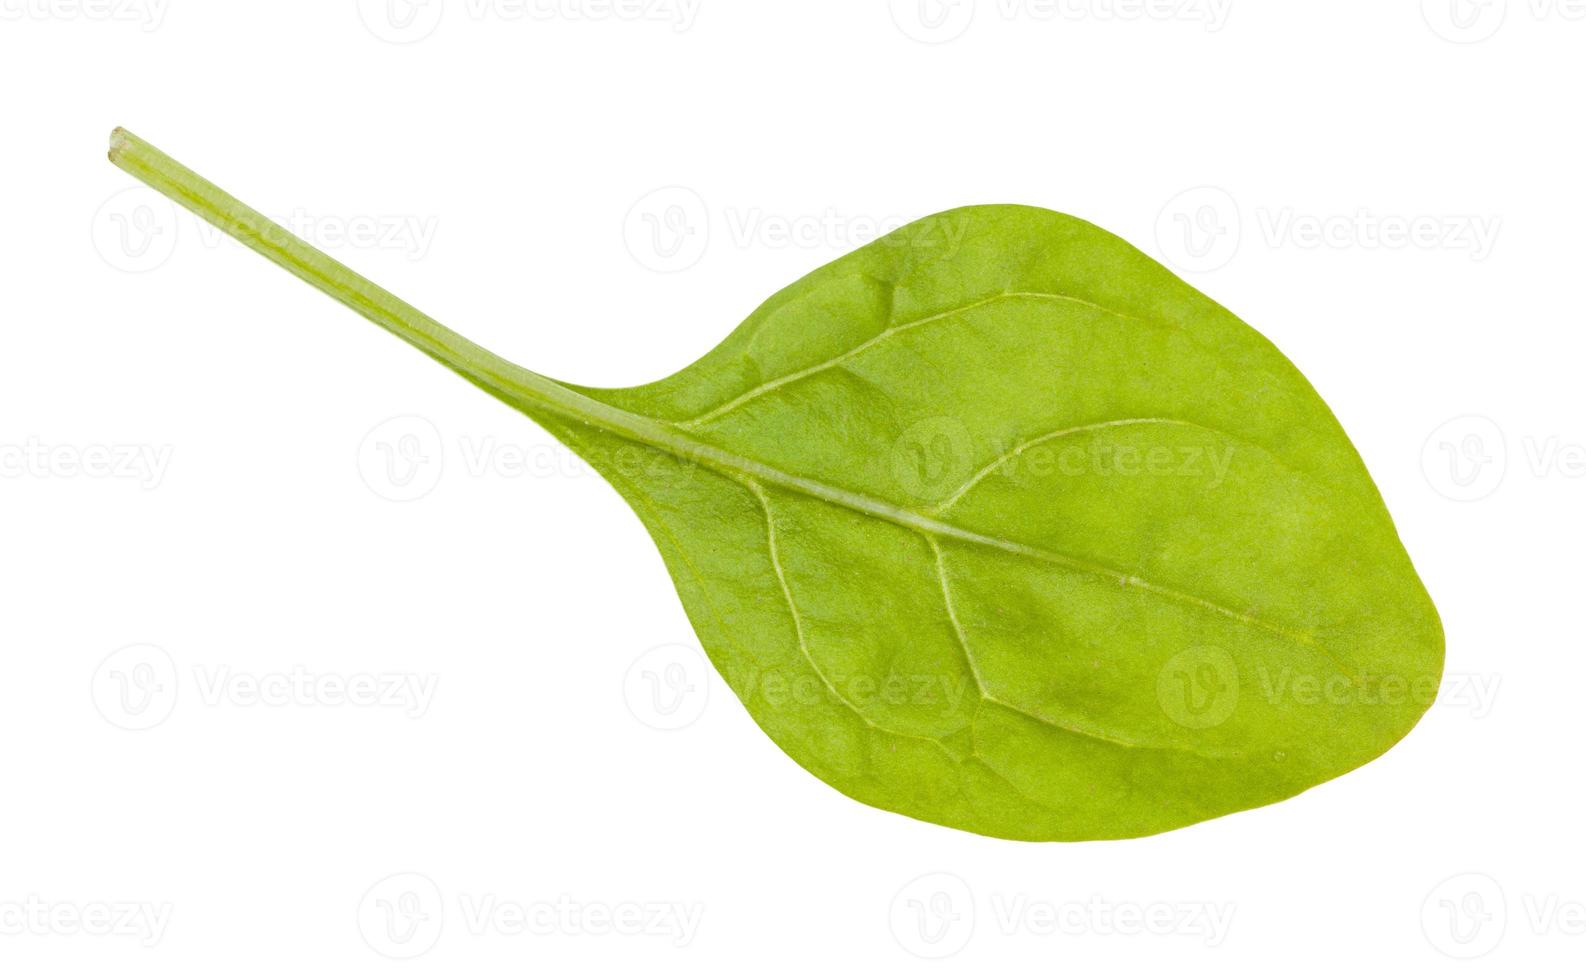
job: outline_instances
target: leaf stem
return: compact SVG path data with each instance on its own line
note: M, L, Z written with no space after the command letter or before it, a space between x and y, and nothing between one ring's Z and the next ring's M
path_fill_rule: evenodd
M544 376L518 366L471 341L306 242L144 140L119 127L110 136L109 158L112 163L250 248L501 399L523 408L537 407L648 442L655 440L657 423L597 402Z

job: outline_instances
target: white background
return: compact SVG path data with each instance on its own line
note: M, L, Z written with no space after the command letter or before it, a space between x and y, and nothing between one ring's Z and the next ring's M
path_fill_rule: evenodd
M1580 95L1586 76L1586 10L1537 0L1274 2L852 2L640 4L396 1L0 0L0 327L1 724L7 769L0 811L0 973L8 977L431 976L847 974L1236 977L1337 975L1566 976L1586 957L1586 861L1581 842L1583 355ZM539 372L592 384L640 383L670 373L707 350L772 291L904 219L967 203L1026 202L1085 216L1155 254L1272 338L1326 396L1373 472L1446 625L1448 684L1421 726L1380 761L1285 803L1135 842L1035 845L984 839L863 807L827 788L775 749L703 661L656 552L619 497L528 422L280 271L141 191L103 158L112 125L125 125L466 334ZM376 703L346 703L361 684L378 684Z

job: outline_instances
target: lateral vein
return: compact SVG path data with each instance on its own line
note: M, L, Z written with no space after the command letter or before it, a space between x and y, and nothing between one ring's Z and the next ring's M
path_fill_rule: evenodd
M1138 318L1077 297L1056 293L1033 291L1008 291L980 299L960 306L887 328L857 346L824 361L763 383L695 417L674 423L685 430L705 424L729 413L744 404L801 379L828 370L901 333L1008 299L1037 299L1075 304L1121 319L1143 322Z

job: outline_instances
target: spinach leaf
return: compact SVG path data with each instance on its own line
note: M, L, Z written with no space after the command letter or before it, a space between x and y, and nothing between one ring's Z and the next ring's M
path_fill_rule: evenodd
M1075 218L1025 206L970 207L923 220L820 269L773 296L712 352L670 378L631 389L598 389L560 383L501 360L322 254L138 138L118 129L110 153L116 164L524 413L590 461L625 497L654 538L705 650L761 727L795 761L847 795L874 806L985 835L1038 841L1141 836L1285 798L1373 759L1406 734L1433 699L1443 664L1442 627L1365 468L1337 421L1300 373L1262 336L1119 238Z

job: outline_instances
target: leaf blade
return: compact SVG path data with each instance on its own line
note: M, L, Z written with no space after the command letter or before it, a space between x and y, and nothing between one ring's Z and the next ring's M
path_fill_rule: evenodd
M1023 825L985 815L939 821L997 836L1046 839L1134 836L1281 799L1368 761L1403 736L1429 703L1429 693L1380 709L1367 703L1384 683L1436 682L1441 672L1442 630L1364 467L1320 397L1264 338L1145 258L1092 226L1054 215L1072 245L1085 234L1110 240L1078 251L1126 258L1125 267L1095 273L1114 290L1134 276L1135 308L1118 309L1080 295L1022 288L988 297L980 280L935 313L872 294L898 256L854 253L777 295L719 348L662 383L618 391L580 389L611 404L670 421L682 431L766 466L754 479L912 531L928 543L936 566L958 553L972 580L989 581L1010 560L1047 566L1053 579L1024 597L1020 626L991 633L996 677L977 681L978 714L1001 734L989 742L976 732L970 746L1028 744L1042 732L1054 767L1074 753L1052 749L1053 732L1102 744L1106 752L1174 754L1187 758L1148 766L1151 793L1119 774L1112 797L1096 789L1107 781L1100 769L1078 784L1038 773L1017 776L1019 793L1046 808ZM1008 352L1028 350L1033 328L1093 334L1086 343L1048 347L1047 366L1101 353L1106 368L1075 402L1037 404L994 455L985 434L1010 416L1009 399L996 400L983 419L955 403L975 465L914 495L876 460L953 395L952 385L904 342L950 328L976 338L1012 331ZM1126 429L1151 430L1135 449L1177 450L1205 462L1229 453L1222 490L1094 473L1005 477L1001 471L1044 446L1100 435L1127 444ZM1203 730L1178 723L1156 687L1175 655L1208 643L1234 663L1244 701L1229 717ZM1146 658L1136 669L1108 671L1080 664L1058 673L1051 658L1017 656L1065 621L1129 637L1110 649ZM1185 575L1160 582L1136 539L1216 519L1228 547L1200 555L1156 545ZM983 623L965 627L946 588L941 619L954 625L973 673L979 632L1017 590L1004 581L1002 591L971 601ZM824 331L831 317L870 316L866 331L831 325L840 345L778 344L778 330ZM899 803L901 787L853 786L827 772L822 778L872 805L922 815ZM1064 551L1060 528L1078 526L1104 542L1109 523L1124 530L1109 549ZM802 360L778 365L779 374L743 368L746 351L796 348ZM979 756L975 748L957 765L1018 774L1024 759ZM1042 605L1040 598L1081 593L1107 616ZM1128 359L1183 366L1164 386L1176 401L1162 401L1163 372L1129 373ZM1290 674L1334 691L1322 705L1288 689ZM897 363L868 366L859 383L827 380L865 358L883 356ZM1107 585L1179 610L1127 609ZM1212 397L1183 380L1198 374L1238 388ZM1146 332L1103 349L1099 331L1122 325ZM1010 245L1021 254L1052 251L1022 232ZM1076 404L1091 410L1090 422L1052 416ZM1066 316L1030 318L1031 304L1068 309ZM1130 773L1141 764L1093 761L1084 764ZM895 644L915 643L919 625L896 630ZM1008 514L1036 514L1049 525L1009 523ZM848 655L841 641L828 641L833 663ZM1008 388L1028 393L1037 368ZM938 221L975 221L993 207ZM1145 262L1155 268L1142 286L1136 274ZM941 673L940 665L914 665L916 674ZM863 555L848 553L839 561L864 567ZM1096 711L1129 719L1123 730ZM940 287L914 290L939 302ZM1049 690L1060 675L1067 700ZM1121 800L1152 798L1144 809ZM1111 810L1085 803L1110 799ZM1082 635L1071 649L1090 650Z

